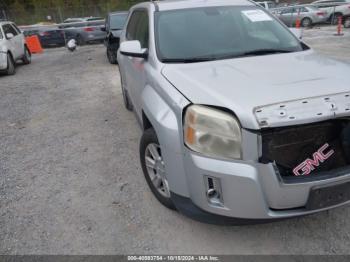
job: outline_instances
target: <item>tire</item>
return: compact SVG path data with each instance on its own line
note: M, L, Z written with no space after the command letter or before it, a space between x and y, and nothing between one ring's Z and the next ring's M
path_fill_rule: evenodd
M10 75L14 75L16 72L15 66L15 62L11 54L8 54L7 57L7 69L5 70L5 74Z
M303 20L302 18L301 25L301 26L306 28L311 27L312 24L312 20L309 18L304 18Z
M117 54L113 48L112 48L110 44L107 44L107 57L110 64L118 64L117 59Z
M162 157L159 142L157 136L153 128L151 128L144 131L140 144L140 159L142 167L143 172L146 180L152 192L157 199L161 203L169 209L176 210L176 208L172 201L170 196L170 192L168 184L166 177L165 170L164 161ZM158 187L155 185L159 185Z
M31 63L31 54L27 46L25 46L24 49L24 55L22 59L23 63L27 65Z
M127 91L124 86L123 81L122 74L120 73L121 82L121 86L123 98L124 105L127 110L129 111L133 111L133 106L130 99Z
M337 25L338 23L339 18L342 17L342 14L338 13L334 13L336 14L332 14L330 18L330 21L332 25Z
M345 18L344 25L345 28L350 28L350 17L346 17L348 18Z
M77 39L76 40L78 45L81 46L85 45L86 44L82 36L81 35L77 35Z

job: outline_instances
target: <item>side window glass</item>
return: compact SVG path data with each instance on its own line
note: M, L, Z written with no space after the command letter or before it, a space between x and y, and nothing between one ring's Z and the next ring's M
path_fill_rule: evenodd
M135 11L134 11L130 18L127 28L126 35L127 40L139 40L142 48L148 48L149 34L149 21L147 12L142 10L137 10Z
M12 24L6 24L4 25L3 26L4 34L7 35L5 34L12 33L14 36L18 35L17 31L10 25Z
M140 19L140 14L141 16L142 12L137 10L132 13L132 14L129 21L126 32L126 36L127 40L136 40L136 31L139 19Z
M291 14L292 13L292 9L290 8L284 10L280 13L283 14Z
M138 22L136 33L136 39L140 41L142 49L143 48L148 48L149 36L149 23L148 16L147 12L144 11L140 16L140 18Z

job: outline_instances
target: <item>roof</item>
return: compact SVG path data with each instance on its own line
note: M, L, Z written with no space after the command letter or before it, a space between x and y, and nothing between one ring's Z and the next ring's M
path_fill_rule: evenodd
M115 12L111 12L107 15L113 15L124 14L128 14L128 11L113 11Z
M11 23L12 23L14 22L8 21L0 21L0 25Z
M183 9L199 7L203 7L224 6L234 6L232 5L241 6L252 6L256 5L253 1L247 0L165 0L163 1L154 1L153 3L157 5L160 11L168 10ZM135 6L141 6L145 4L146 3L142 3L138 5ZM148 2L151 3L153 2Z

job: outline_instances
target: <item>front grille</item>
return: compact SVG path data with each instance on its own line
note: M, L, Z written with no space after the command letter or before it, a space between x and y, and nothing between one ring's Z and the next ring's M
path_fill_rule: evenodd
M281 177L286 180L291 179L302 179L322 177L324 175L328 176L337 173L336 170L341 169L350 165L350 120L346 119L338 119L318 123L298 126L277 128L263 130L261 134L262 138L262 155L260 159L261 163L275 163ZM313 154L328 143L327 152L334 151L334 153L325 160L321 161L315 161L312 166L313 170L308 174L304 174L304 170L310 170L310 166L304 167L303 165L307 159L314 160L318 158ZM300 171L298 177L295 173L295 169L300 167Z

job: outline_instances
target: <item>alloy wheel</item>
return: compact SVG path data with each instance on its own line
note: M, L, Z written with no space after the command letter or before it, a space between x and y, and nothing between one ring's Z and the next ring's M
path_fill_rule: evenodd
M162 157L160 147L158 144L152 143L146 147L145 157L145 161L148 174L154 186L159 193L163 196L167 198L170 198L170 192L168 182L166 178L165 167L164 161Z

